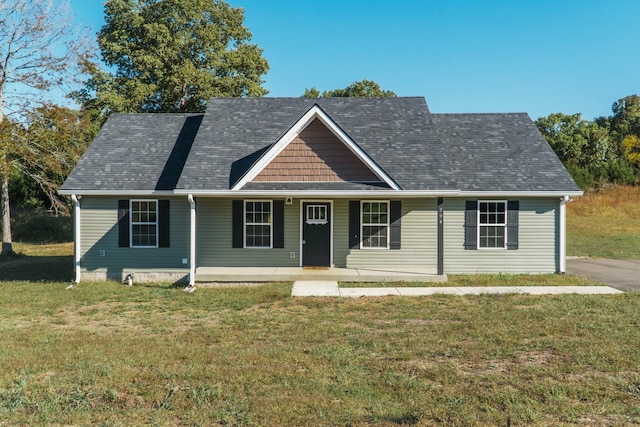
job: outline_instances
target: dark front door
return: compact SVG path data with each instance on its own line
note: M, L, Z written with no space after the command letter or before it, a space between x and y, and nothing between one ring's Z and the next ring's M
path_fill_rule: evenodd
M331 224L330 213L331 215L330 203L316 202L305 202L303 205L303 233L302 237L303 241L303 245L302 256L303 266L330 266Z

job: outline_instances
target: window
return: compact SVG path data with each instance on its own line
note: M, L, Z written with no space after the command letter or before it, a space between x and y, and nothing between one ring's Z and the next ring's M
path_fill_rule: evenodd
M307 209L306 222L308 224L317 224L322 225L327 224L328 220L327 219L327 205L307 205Z
M272 201L245 201L245 248L272 248Z
M362 239L361 248L378 248L389 249L389 202L377 202L362 202L361 227L361 231Z
M479 248L506 248L506 213L507 209L506 202L502 201L478 201L478 236Z
M157 221L158 204L157 200L131 200L130 203L131 222L130 247L149 247L153 248L158 247L158 219Z

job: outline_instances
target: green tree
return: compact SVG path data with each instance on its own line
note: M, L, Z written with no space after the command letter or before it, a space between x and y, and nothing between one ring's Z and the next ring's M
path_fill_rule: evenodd
M24 176L33 181L46 199L47 206L57 214L69 214L68 201L58 195L57 191L82 155L98 131L98 121L92 120L87 112L79 111L53 105L44 105L28 115L29 125L24 135L26 141L22 145L20 169Z
M613 115L610 119L610 130L613 137L621 144L625 136L632 135L640 136L640 96L635 94L620 99L613 104L612 109Z
M382 90L379 84L373 81L367 79L353 83L343 89L339 89L328 91L324 91L320 94L319 90L314 87L305 89L302 97L314 98L315 97L394 97L397 95L392 91Z
M633 182L633 170L625 160L620 157L617 143L610 136L608 128L600 125L598 121L589 121L581 119L581 114L573 114L553 113L548 116L539 118L535 123L542 134L579 185L584 188L588 188L600 182Z
M44 100L56 95L55 90L63 85L73 85L79 75L79 64L88 61L90 57L85 38L75 32L72 23L73 19L67 2L63 0L0 0L0 125L4 123L6 115L13 115L19 120L23 120L26 114L38 106ZM20 144L22 140L16 138L15 126L11 132L8 131L9 125L3 125L4 132L10 132L3 135L0 151L0 197L2 208L2 257L13 254L10 217L9 180L11 169L15 164L15 158L21 148Z
M261 96L266 94L261 78L269 69L268 63L262 56L262 49L250 42L252 34L243 25L244 9L233 7L221 0L108 0L105 4L105 24L98 34L98 43L105 63L113 73L88 64L87 71L91 76L84 89L73 96L84 104L105 113L116 112L203 112L207 101L211 97Z
M580 113L569 115L561 113L553 113L548 116L539 118L535 123L542 134L563 163L571 163L580 167L593 166L602 166L617 158L616 147L611 142L608 135L608 129L602 127L597 123L583 120Z

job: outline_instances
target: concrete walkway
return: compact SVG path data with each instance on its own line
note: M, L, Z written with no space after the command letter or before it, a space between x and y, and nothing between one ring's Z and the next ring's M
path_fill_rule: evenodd
M326 296L339 297L389 296L424 296L440 294L461 295L502 294L530 294L535 295L558 294L618 294L624 292L608 286L542 286L520 287L388 287L366 288L339 288L337 281L295 281L292 290L292 296L303 297L315 296L320 297Z

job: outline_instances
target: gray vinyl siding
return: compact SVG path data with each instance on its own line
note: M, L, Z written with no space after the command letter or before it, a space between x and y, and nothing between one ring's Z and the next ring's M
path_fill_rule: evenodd
M197 207L197 265L212 267L299 267L300 231L300 204L298 199L291 205L285 205L284 232L284 248L232 248L232 199L220 198L205 198L201 197L196 199ZM290 258L290 252L295 252L295 258ZM263 198L255 200L269 200Z
M186 198L170 198L170 248L122 248L118 246L118 198L84 196L81 201L81 266L83 270L92 272L99 271L106 271L109 277L117 277L122 271L133 271L137 269L150 269L161 271L168 269L188 269L188 265L182 264L182 258L189 258L189 204ZM100 250L105 250L105 256L100 256Z
M347 257L350 251L349 244L349 201L345 199L339 199L334 201L333 206L333 255L334 267L343 268L347 267Z
M465 199L444 199L444 270L446 274L491 273L553 273L557 271L557 250L558 244L556 231L558 227L557 210L559 202L555 199L519 199L519 246L517 250L491 249L464 250Z
M447 274L482 273L552 273L557 271L558 263L557 253L558 203L557 199L520 199L519 222L519 250L464 250L464 223L465 199L452 198L444 200L444 269ZM81 266L84 271L105 273L114 278L124 271L147 270L188 269L188 265L182 264L182 259L189 257L189 204L185 198L171 198L170 224L171 228L171 248L118 248L118 198L85 196L81 200ZM333 262L335 267L362 268L437 269L437 222L436 199L407 199L402 201L402 246L400 250L350 249L348 241L349 229L349 199L335 199L333 203ZM225 198L202 198L197 198L197 265L238 267L251 266L296 267L300 265L300 213L301 200L294 198L293 205L285 205L285 247L281 249L232 249L232 200ZM106 251L104 257L99 256L100 250ZM290 252L295 252L295 258L290 258Z
M335 199L333 203L333 263L335 267L362 268L382 268L386 267L405 268L437 268L437 219L435 199L423 200L414 199L403 201L402 208L402 248L398 250L350 250L348 242L348 199ZM281 249L232 248L232 199L197 198L197 240L198 266L221 266L234 267L251 266L296 267L300 265L300 233L301 203L306 200L294 199L293 205L285 205L285 247ZM295 252L295 258L290 258L290 252Z
M401 249L397 250L383 249L348 249L348 201L338 201L340 215L336 215L336 226L344 237L343 243L336 241L336 245L347 249L345 254L339 253L346 258L335 258L336 267L344 259L347 268L369 268L373 269L388 268L409 269L413 268L424 269L437 269L437 199L407 199L402 201L401 238ZM344 224L339 222L344 220Z

